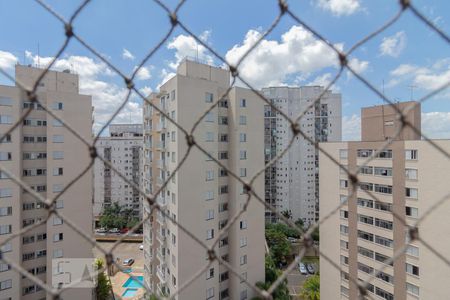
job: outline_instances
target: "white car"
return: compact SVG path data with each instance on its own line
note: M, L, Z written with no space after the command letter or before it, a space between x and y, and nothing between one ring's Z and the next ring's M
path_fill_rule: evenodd
M143 250L144 249L144 245L142 243L139 247L139 250Z
M301 263L299 263L299 270L301 274L306 275L308 274L308 272L306 268L305 264Z

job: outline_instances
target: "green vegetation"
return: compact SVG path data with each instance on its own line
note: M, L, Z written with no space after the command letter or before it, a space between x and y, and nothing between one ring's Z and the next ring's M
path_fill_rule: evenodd
M281 275L282 271L276 268L275 263L271 256L272 255L267 255L265 261L265 282L256 282L256 286L267 291L274 281ZM290 300L289 291L287 285L287 281L286 279L281 283L279 284L272 294L274 300ZM255 297L251 300L259 300L262 298Z
M98 300L105 300L110 298L112 288L110 282L107 277L105 273L106 272L101 272L97 274L97 278L96 295ZM98 258L95 261L95 270L101 270L104 266L104 262L102 259Z
M306 279L301 290L300 294L304 300L320 300L320 278L318 274L310 277Z
M126 227L131 228L136 225L139 221L133 214L133 210L128 208L121 207L116 201L111 206L105 207L104 211L99 221L100 226L106 228L115 228L122 229Z

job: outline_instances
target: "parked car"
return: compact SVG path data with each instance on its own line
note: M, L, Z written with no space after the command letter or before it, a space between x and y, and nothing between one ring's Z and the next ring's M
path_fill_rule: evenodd
M105 233L108 231L104 228L99 228L94 231L97 233Z
M301 263L299 263L299 270L301 274L306 275L308 274L305 264Z
M139 247L139 250L143 250L144 249L144 245L142 243Z
M306 266L308 273L313 274L315 274L315 270L313 265L311 263L307 263Z
M298 239L291 237L289 237L287 238L290 243L294 243L298 242Z
M120 230L117 228L111 228L113 229L109 230L109 233L120 233Z
M124 228L120 230L121 235L122 234L126 234L129 230L128 228Z
M128 258L124 260L122 264L125 266L130 266L134 263L134 259L132 258Z

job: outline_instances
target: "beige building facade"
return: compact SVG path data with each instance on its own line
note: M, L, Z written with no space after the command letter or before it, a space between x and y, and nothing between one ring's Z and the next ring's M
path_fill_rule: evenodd
M359 292L355 280L369 282L368 292L373 299L448 299L448 292L445 282L450 276L450 269L433 252L418 241L410 241L408 231L430 208L448 194L449 190L447 182L450 160L432 145L428 142L418 139L413 130L406 128L400 133L400 137L412 139L397 139L384 149L385 140L376 141L383 129L376 130L365 124L366 119L362 118L362 138L371 141L355 142L329 143L321 144L322 149L353 173L360 168L356 192L352 194L353 188L352 183L344 171L324 154L320 154L320 209L321 219L331 214L330 218L320 226L321 242L320 251L334 263L321 258L321 299L337 299L335 295L340 295L339 299L359 299ZM418 227L419 235L436 251L445 255L450 249L450 242L444 237L450 234L448 223L449 202L446 202L422 221ZM420 105L418 110L412 111L412 123L420 132ZM445 151L450 151L450 140L435 140L434 142ZM388 260L405 247L405 252L396 257L393 263ZM369 119L378 119L384 113L380 110ZM386 116L386 120L378 122L380 126L390 118ZM345 203L339 210L334 211L341 203ZM366 132L364 128L370 128L370 133ZM363 115L368 111L363 108ZM415 104L409 101L408 106ZM385 268L381 273L376 271ZM366 164L369 158L374 158ZM388 110L389 106L382 108Z
M76 138L58 121L49 116L38 104L28 102L19 88L14 86L0 86L0 134L3 135L21 116L27 108L32 107L31 112L12 133L4 138L0 145L0 162L3 167L9 170L45 198L53 198L90 163L89 148ZM35 228L3 245L1 253L49 285L52 285L52 258L92 258L92 246L56 216L51 216L46 223ZM88 141L92 141L92 113L91 96L79 95L78 76L67 71L63 72L49 71L39 85L37 92L40 101L69 124L76 131ZM10 235L47 217L47 211L37 199L14 183L3 171L0 177L0 243L4 242ZM88 235L92 233L92 172L88 172L72 185L55 203L55 209L63 213L84 232ZM33 282L19 274L6 263L0 262L0 299L46 299L46 292ZM18 81L31 88L43 70L31 67L17 65L15 71ZM63 299L91 299L92 289L78 288L64 291L61 295Z
M158 202L167 214L177 221L203 243L209 246L218 238L219 232L246 202L247 196L243 191L243 185L230 176L226 169L231 170L245 181L249 180L264 163L263 104L252 91L241 88L232 88L227 99L221 101L200 122L194 133L195 141L227 167L223 169L194 146L181 167L158 196ZM149 217L151 221L144 223L145 284L156 294L171 294L190 280L194 274L209 264L206 250L166 217L150 208L144 200L144 218ZM150 100L189 132L201 115L229 88L230 76L229 71L185 59L179 66L176 75L161 86L160 93L151 95ZM252 284L264 280L264 205L252 199L246 210L221 238L214 248L219 255ZM188 146L184 133L149 105L144 104L144 189L150 193L156 193L182 160L188 150ZM200 277L188 285L176 298L181 299L251 299L255 292L223 265L214 261ZM260 175L252 184L255 192L262 196L264 191L264 175Z

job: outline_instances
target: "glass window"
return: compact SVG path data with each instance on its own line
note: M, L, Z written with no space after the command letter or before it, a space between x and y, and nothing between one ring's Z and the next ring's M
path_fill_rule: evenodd
M212 103L214 98L212 93L210 93L206 92L205 95L205 102L210 103Z

